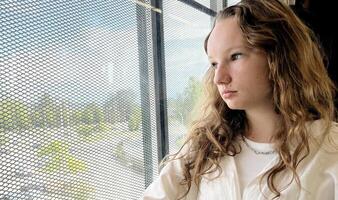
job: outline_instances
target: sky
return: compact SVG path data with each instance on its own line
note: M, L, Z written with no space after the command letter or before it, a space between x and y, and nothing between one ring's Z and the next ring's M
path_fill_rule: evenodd
M137 29L136 3L132 0L116 0L112 1L96 0L76 0L70 1L32 0L20 1L6 0L0 2L0 99L15 98L35 104L43 94L47 93L56 99L77 104L85 104L91 102L102 103L118 90L124 89L133 90L136 94L135 98L140 99L139 55ZM201 78L207 67L207 59L203 49L203 41L211 26L211 19L205 14L197 11L178 1L164 1L163 10L165 50L166 77L168 98L174 98L183 91L190 76ZM147 16L150 17L150 9L146 9ZM152 67L152 61L150 56L149 67ZM151 37L149 28L146 36ZM148 50L152 48L150 43ZM149 56L152 52L146 52ZM151 69L148 73L154 73Z

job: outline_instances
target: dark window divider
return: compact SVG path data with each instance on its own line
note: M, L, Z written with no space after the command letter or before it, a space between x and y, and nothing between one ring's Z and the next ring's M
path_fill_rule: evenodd
M223 7L222 8L228 7L227 6L228 3L227 0L223 0L223 6L222 4Z
M145 185L148 186L153 180L153 174L152 143L151 122L150 107L149 84L148 55L147 32L146 13L146 9L141 6L136 4L137 24L138 46L139 68L140 80L141 102L142 133L143 147L144 173L145 179Z
M169 151L168 126L167 104L166 77L165 67L164 50L164 45L163 22L163 0L151 0L151 6L161 10L161 13L159 12L152 11L151 15L152 17L152 26L153 48L153 52L155 88L156 109L157 129L157 133L158 145L157 143L158 151L158 162L160 162Z

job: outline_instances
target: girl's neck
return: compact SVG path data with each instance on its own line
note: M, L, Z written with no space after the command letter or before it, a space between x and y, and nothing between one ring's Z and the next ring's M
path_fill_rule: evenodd
M273 111L271 112L264 112L261 111L257 112L246 112L246 116L248 121L248 126L246 131L245 134L246 137L256 142L266 143L270 143L273 142L272 139L274 135L278 132L280 121L281 120L280 115L279 115Z

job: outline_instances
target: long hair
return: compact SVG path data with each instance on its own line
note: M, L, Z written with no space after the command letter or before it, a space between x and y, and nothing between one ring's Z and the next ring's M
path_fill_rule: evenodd
M280 197L280 193L274 181L281 172L289 171L293 174L291 182L295 181L301 187L300 181L296 170L299 163L310 153L309 141L310 135L306 128L306 122L321 119L325 122L326 131L334 117L334 110L333 97L335 89L327 74L323 59L323 54L313 33L293 12L289 7L277 0L243 0L238 4L224 9L217 14L214 26L219 21L231 17L237 18L243 36L249 47L263 50L267 56L271 86L273 93L273 101L276 113L280 115L281 121L281 127L279 131L273 138L279 158L279 162L262 176L260 183L262 183L263 177L267 177L266 181L270 190L275 194L275 198ZM184 174L184 180L180 183L187 186L187 191L182 197L187 195L193 183L199 186L202 176L217 171L221 172L220 159L224 156L234 156L242 151L236 137L243 134L247 126L247 119L244 110L231 110L221 97L213 81L214 75L214 69L210 67L204 77L204 99L198 107L198 114L190 126L186 140L183 146L177 154L172 155L169 160L185 157ZM205 40L204 48L207 53L207 44L210 33Z

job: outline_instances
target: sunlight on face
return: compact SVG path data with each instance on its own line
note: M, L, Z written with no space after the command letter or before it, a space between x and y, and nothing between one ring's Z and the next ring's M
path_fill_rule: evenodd
M235 17L228 17L217 22L209 37L207 45L208 55L211 66L215 71L214 78L214 82L217 86L219 92L229 108L245 110L268 104L271 104L272 95L271 92L271 87L268 78L268 65L265 53L257 49L249 48L243 37L242 32Z

